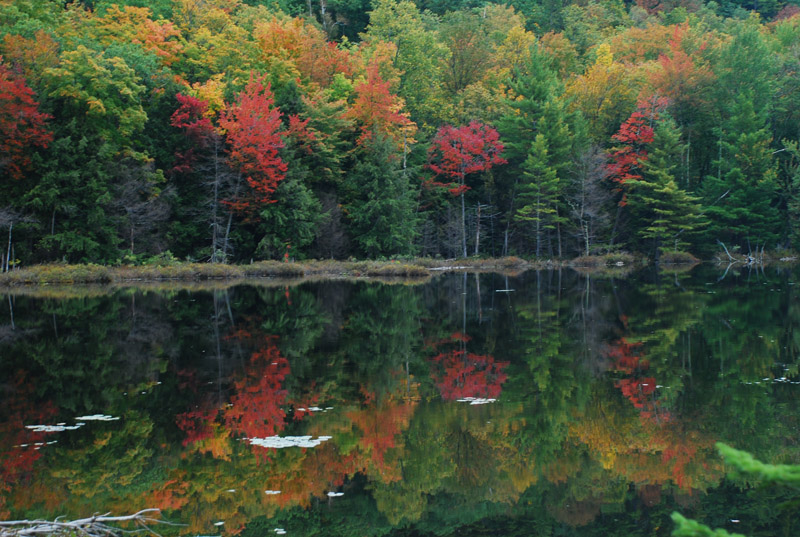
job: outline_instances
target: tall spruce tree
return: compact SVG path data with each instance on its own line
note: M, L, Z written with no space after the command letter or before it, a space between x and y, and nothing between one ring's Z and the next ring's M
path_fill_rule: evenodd
M568 111L564 96L564 88L552 66L552 58L537 44L531 48L527 64L524 69L516 69L509 81L508 106L510 110L498 123L498 130L505 145L510 166L508 171L500 181L510 194L506 202L507 220L506 243L510 225L514 222L528 221L534 222L536 239L536 254L540 255L544 231L556 230L559 256L561 252L560 214L564 214L562 195L564 191L574 149L581 144L581 137L574 134L581 131L579 116ZM513 172L514 168L521 168L525 171L521 174Z
M707 247L719 241L749 249L760 244L775 247L781 233L781 219L777 204L776 166L770 146L773 138L765 125L764 118L755 112L752 94L748 92L737 97L733 106L731 117L716 132L719 138L718 159L713 163L716 173L706 177L700 192L708 215L711 221L706 234Z
M535 245L535 253L537 257L541 256L544 234L557 228L563 219L559 217L558 207L560 191L560 183L556 168L548 165L547 138L542 134L538 134L531 146L526 159L522 167L522 175L523 181L520 188L519 201L523 206L516 212L515 219L532 223L534 228Z
M677 185L674 173L685 145L681 143L681 131L672 119L663 117L655 129L652 145L650 143L648 158L641 162L641 177L627 181L628 191L627 201L631 216L630 223L633 232L639 240L651 243L657 259L661 250L678 250L686 246L690 237L707 224L697 198L691 196Z
M344 188L346 192L345 208L349 223L349 229L361 255L370 257L411 254L416 229L415 220L415 193L411 188L407 171L402 168L402 158L391 138L375 134L362 146L355 165L345 182Z

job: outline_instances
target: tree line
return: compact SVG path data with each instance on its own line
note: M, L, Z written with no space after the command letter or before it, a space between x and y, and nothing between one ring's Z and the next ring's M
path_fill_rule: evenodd
M797 248L800 207L800 91L800 9L793 3L672 0L483 3L474 1L342 0L313 2L248 0L62 1L6 0L0 4L0 221L4 233L3 270L22 262L144 262L155 257L225 262L255 259L499 255L566 257L628 250L656 257L680 250L706 256L720 249L745 252Z

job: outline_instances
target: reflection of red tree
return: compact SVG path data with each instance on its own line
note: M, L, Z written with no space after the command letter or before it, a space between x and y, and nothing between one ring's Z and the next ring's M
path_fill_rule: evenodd
M226 426L235 434L251 438L263 438L277 435L284 427L286 414L287 392L281 385L290 371L288 360L281 355L276 343L277 338L273 336L262 336L258 349L252 353L247 370L244 375L234 381L235 395L231 398L229 406L225 409L224 416Z
M470 397L497 398L502 390L502 385L508 377L503 371L509 362L496 362L493 356L469 353L464 350L454 350L449 352L440 354L432 359L435 371L433 377L442 396L446 400L452 400Z
M207 408L181 413L176 416L176 424L186 435L183 441L184 446L209 438L213 435L212 424L217 414L217 409Z
M25 372L16 373L10 384L10 394L3 398L3 409L4 419L0 423L0 519L7 518L11 515L5 508L5 496L24 475L32 470L34 463L42 456L42 450L34 444L48 441L45 433L33 432L24 426L29 425L46 424L52 421L58 410L51 401L41 402L36 401L33 383L27 380Z
M207 397L201 400L195 410L178 414L175 419L177 427L186 434L182 444L186 446L212 437L212 425L219 410L212 400ZM196 395L199 390L199 381L195 370L181 370L177 372L179 380L178 386L182 391L189 390Z
M641 356L641 342L631 343L624 338L620 338L609 346L605 355L613 361L612 369L627 374L626 378L619 379L615 383L615 387L619 388L623 395L633 403L634 407L642 410L642 417L652 417L659 402L650 396L656 392L656 378L642 376L649 368L649 362Z
M187 445L211 438L214 434L214 423L221 414L225 427L232 435L253 438L263 438L277 435L285 427L287 392L282 385L290 370L288 360L282 356L277 346L277 337L268 335L254 335L248 330L237 330L227 339L236 339L254 348L245 371L235 376L232 381L233 395L224 409L219 410L219 402L215 403L213 398L205 398L192 410L176 415L176 425L187 434L182 445ZM182 378L180 386L198 393L197 377L190 372L179 372Z

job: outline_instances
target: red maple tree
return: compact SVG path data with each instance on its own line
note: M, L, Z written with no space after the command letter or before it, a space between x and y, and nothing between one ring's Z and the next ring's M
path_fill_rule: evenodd
M633 179L641 179L641 163L648 159L647 147L654 141L654 125L659 118L659 114L666 106L668 101L664 98L654 97L648 100L638 102L637 109L626 121L622 123L618 132L612 136L612 139L620 143L609 156L610 160L607 169L609 176L618 186L617 191L623 191L623 195L619 203L621 207L627 204L626 195L623 190L626 183Z
M209 147L217 133L210 119L205 116L208 106L208 102L194 97L176 93L176 99L180 105L178 109L171 116L170 124L174 127L181 129L193 146L186 151L175 153L176 161L173 168L173 172L180 173L187 173L191 171L198 157L197 150L203 150Z
M275 202L271 198L279 182L284 179L288 167L279 154L279 150L284 147L284 137L287 133L282 130L281 113L274 105L274 99L270 84L261 76L252 76L245 88L238 96L237 101L225 110L219 121L221 127L226 131L229 150L229 163L242 173L249 188L247 192L236 195L226 202L232 209L241 213L251 215L262 204Z
M428 167L438 176L444 176L449 182L431 182L429 185L447 187L452 195L461 197L462 256L467 257L466 244L464 193L471 188L464 183L467 175L488 170L497 165L504 164L508 161L501 157L504 147L500 141L498 131L491 126L472 120L467 126L456 127L449 125L442 126L438 131L428 151L429 162Z
M21 179L31 164L30 149L34 146L46 148L53 138L53 134L46 129L46 123L50 116L38 111L38 104L34 99L34 94L21 77L15 76L8 67L0 62L0 173L5 172L13 179Z

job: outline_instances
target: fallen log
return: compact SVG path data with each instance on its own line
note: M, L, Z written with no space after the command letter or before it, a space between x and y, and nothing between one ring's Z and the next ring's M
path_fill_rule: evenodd
M69 521L58 518L52 521L44 520L30 520L0 521L0 537L79 536L86 537L119 537L125 534L136 533L148 533L160 537L158 533L151 528L149 524L163 524L168 523L152 516L161 510L152 508L142 510L130 515L120 516L109 516L110 513ZM119 523L133 523L136 529L126 529L111 525Z

